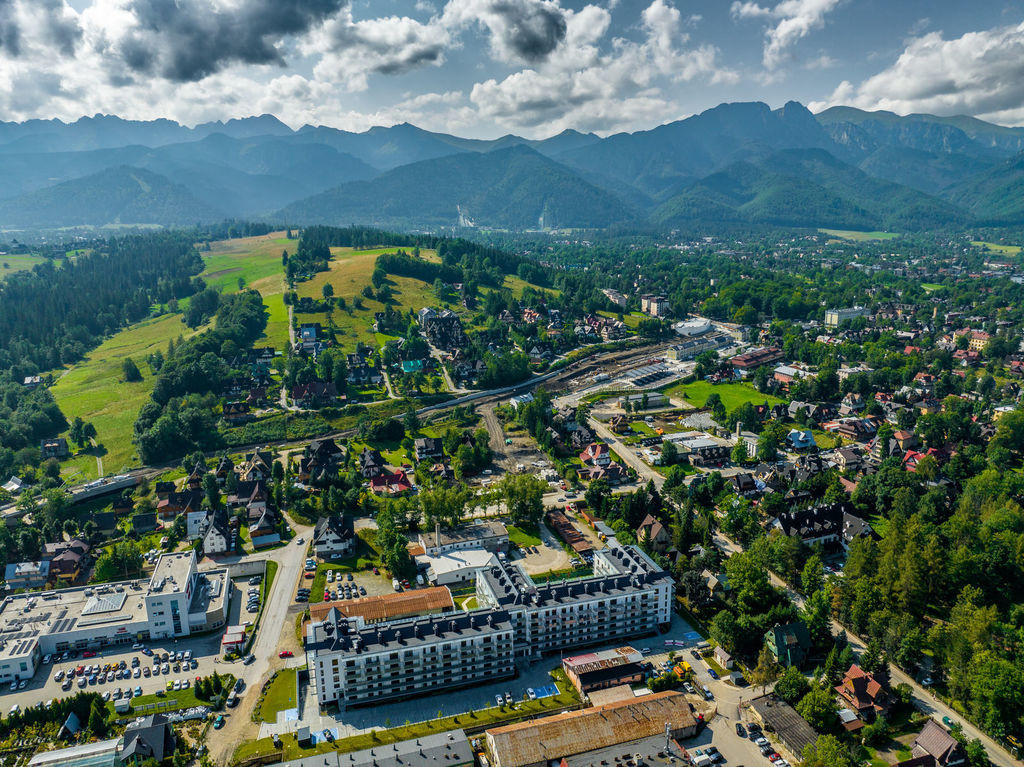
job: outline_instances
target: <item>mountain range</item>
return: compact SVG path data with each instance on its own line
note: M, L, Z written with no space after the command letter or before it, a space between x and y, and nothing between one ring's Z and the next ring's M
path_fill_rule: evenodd
M315 125L293 130L270 115L186 127L169 120L144 122L99 115L68 123L52 119L0 124L0 227L17 229L146 224L190 224L230 217L261 218L288 225L362 223L409 229L464 227L523 229L633 227L680 228L724 223L903 230L974 224L1013 225L1024 222L1024 128L1010 128L963 116L907 115L834 107L815 115L795 101L776 109L754 102L723 104L695 116L647 130L604 137L570 130L539 142L512 135L493 140L468 139L403 124L356 133Z

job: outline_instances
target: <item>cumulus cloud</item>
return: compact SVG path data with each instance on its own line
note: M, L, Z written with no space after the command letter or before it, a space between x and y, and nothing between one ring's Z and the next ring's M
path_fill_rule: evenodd
M910 41L895 63L886 69L856 85L847 81L841 83L828 100L812 103L812 109L819 110L835 104L847 104L867 109L883 109L899 113L926 112L946 115L966 113L1005 123L1024 123L1024 23L965 34L947 41L940 32L933 32Z
M349 9L345 9L314 35L307 51L323 54L314 71L316 77L344 84L352 90L365 90L368 86L367 77L369 73L399 74L424 65L437 65L443 63L445 51L452 43L448 29L435 17L425 24L409 17L390 16L355 21Z
M567 11L563 9L553 0L449 0L444 10L442 21L445 25L457 28L477 24L483 25L489 31L492 54L501 61L512 63L535 63L544 59L553 53L565 39L567 28Z
M502 80L490 79L474 85L470 97L483 116L514 129L545 127L551 133L571 126L582 130L609 131L668 116L671 106L658 86L658 80L687 81L702 76L715 83L734 82L737 74L717 63L717 50L711 46L683 47L688 40L678 9L665 0L655 0L641 13L640 26L644 37L638 41L614 37L607 52L599 45L609 28L611 19L607 9L589 4L578 12L566 11L566 41L542 65L516 72Z
M763 63L765 68L770 71L776 70L787 58L793 45L816 29L823 27L826 15L838 5L841 0L783 0L772 6L762 6L756 2L735 0L731 6L731 13L737 20L754 19L761 19L768 22L765 34L765 43L763 51Z
M119 58L130 73L156 75L177 82L197 81L221 70L229 64L284 65L282 46L287 37L306 33L337 13L347 4L347 0L243 0L236 2L201 0L122 0L116 9L128 17L128 23L120 28L117 37L102 40L103 49Z

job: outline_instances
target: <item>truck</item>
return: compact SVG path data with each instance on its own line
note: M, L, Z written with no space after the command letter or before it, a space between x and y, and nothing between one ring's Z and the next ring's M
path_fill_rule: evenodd
M226 702L226 706L230 708L235 706L238 702L239 697L237 691L234 689L232 689L227 698Z

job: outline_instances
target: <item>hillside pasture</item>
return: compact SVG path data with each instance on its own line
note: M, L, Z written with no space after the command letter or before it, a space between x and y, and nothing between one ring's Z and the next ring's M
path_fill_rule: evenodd
M878 240L887 240L894 239L902 235L899 233L876 231L867 232L850 230L826 229L819 229L819 231L837 238L856 242Z
M105 451L102 457L105 473L115 473L138 464L132 439L134 422L140 409L148 400L154 384L154 375L145 359L156 350L165 351L169 341L192 332L182 323L180 314L169 314L139 322L107 339L84 359L62 374L50 391L70 423L77 416L94 425L97 431L97 441ZM82 470L82 479L95 478L98 471L93 457L80 456L68 461L66 468ZM122 363L127 356L133 358L142 375L143 381L128 383L122 381Z
M0 282L16 273L29 270L38 264L44 263L47 259L41 255L35 254L7 254L0 257Z
M983 241L973 241L970 243L974 246L986 249L991 252L1004 256L1015 257L1019 256L1021 251L1021 246L995 243Z

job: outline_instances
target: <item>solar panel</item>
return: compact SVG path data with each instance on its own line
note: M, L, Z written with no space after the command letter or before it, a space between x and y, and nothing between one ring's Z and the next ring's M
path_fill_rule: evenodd
M124 604L126 598L126 594L122 592L115 592L98 596L93 596L88 599L81 615L93 615L106 613L120 610Z

